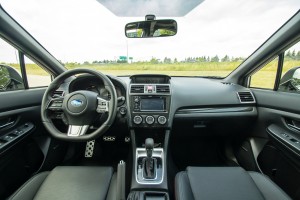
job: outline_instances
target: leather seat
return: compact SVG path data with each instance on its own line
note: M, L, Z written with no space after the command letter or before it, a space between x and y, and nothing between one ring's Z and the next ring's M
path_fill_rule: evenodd
M186 171L180 172L176 175L175 182L175 195L177 200L221 200L264 200L262 199L271 200L283 200L292 199L287 194L267 177L257 172L247 172L239 167L188 167Z
M77 200L81 200L85 199L90 200L99 200L110 199L115 198L116 179L116 175L113 175L113 169L110 167L78 167L80 166L73 167L69 167L57 167L50 172L43 172L36 175L30 179L9 198L9 200Z

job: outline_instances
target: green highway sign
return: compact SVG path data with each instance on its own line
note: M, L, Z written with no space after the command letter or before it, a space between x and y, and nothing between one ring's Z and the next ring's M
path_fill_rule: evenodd
M122 60L127 60L127 57L125 56L119 56L119 59Z

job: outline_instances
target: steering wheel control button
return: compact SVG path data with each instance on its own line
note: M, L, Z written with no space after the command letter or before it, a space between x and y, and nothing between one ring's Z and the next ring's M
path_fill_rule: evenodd
M87 106L87 101L85 97L81 94L76 94L74 95L68 100L67 107L70 112L75 113L80 113L84 111Z
M164 125L167 121L166 117L164 116L159 116L158 118L158 122L159 124Z
M136 124L141 124L143 120L141 116L136 116L133 118L133 122Z
M98 99L98 103L97 110L95 110L99 113L103 113L108 112L108 101L99 97L96 99Z
M152 116L147 116L145 120L147 124L151 125L155 122L155 118Z
M57 100L55 99L51 102L50 103L49 110L55 111L60 110L61 110L63 102L63 100L61 99Z

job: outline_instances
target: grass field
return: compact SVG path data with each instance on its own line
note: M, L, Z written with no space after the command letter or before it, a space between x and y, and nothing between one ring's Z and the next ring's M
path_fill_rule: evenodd
M101 71L102 73L120 76L124 75L141 74L165 74L173 76L218 76L225 77L237 67L242 62L205 62L201 63L181 63L165 64L161 63L157 64L145 63L119 64L100 64L78 65L66 65L67 69L83 68L87 68ZM260 87L273 88L276 74L277 59L268 64L262 69L253 76L251 82L251 86L256 87ZM27 74L33 75L44 76L49 75L45 71L38 66L34 64L26 64ZM300 66L300 60L288 60L284 62L283 74L290 69L297 66ZM14 67L19 70L18 64L8 64Z

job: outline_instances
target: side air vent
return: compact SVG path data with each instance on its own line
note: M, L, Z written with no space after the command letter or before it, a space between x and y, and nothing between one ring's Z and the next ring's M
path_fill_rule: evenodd
M52 97L55 98L59 97L63 97L64 95L63 91L54 91Z
M156 88L156 93L170 93L170 89L169 85L157 85Z
M131 85L131 89L130 92L133 93L144 93L144 85Z
M237 93L239 98L239 99L241 103L255 103L255 100L251 92L239 92Z

